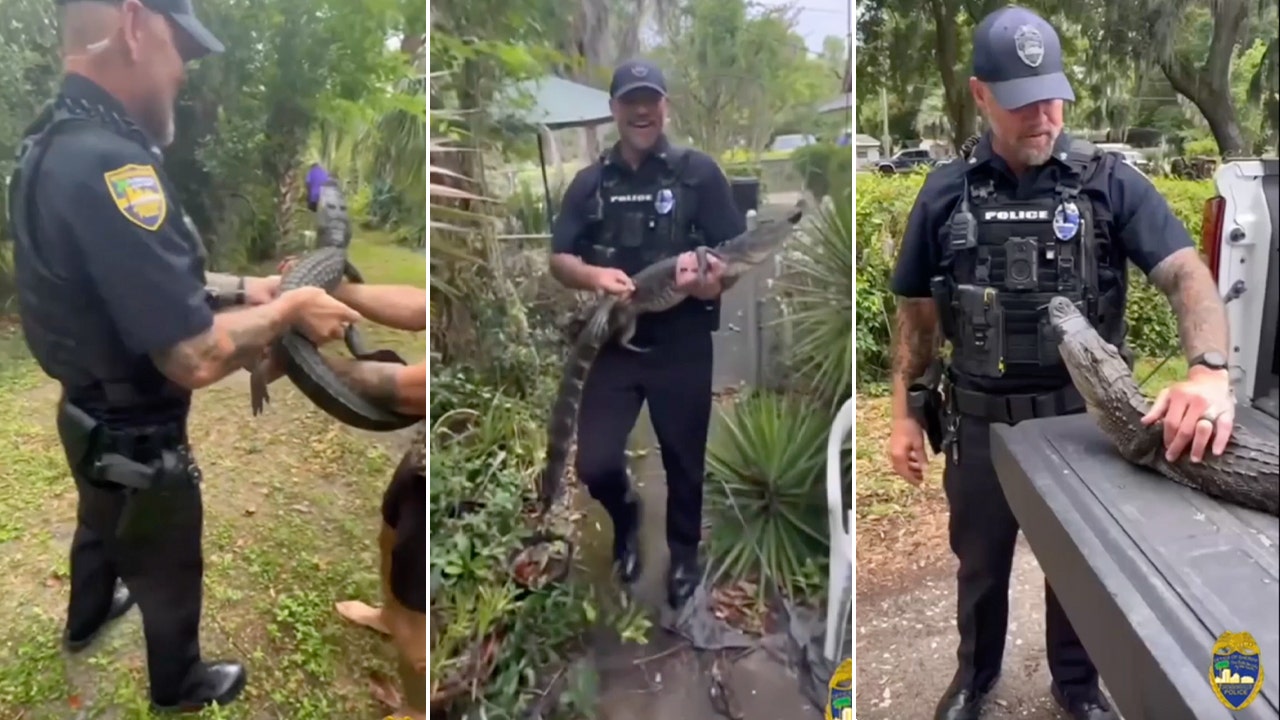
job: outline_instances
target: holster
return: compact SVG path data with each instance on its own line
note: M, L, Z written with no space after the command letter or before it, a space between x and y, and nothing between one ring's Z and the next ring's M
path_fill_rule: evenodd
M944 438L944 401L940 386L943 373L943 364L941 359L935 358L923 375L908 386L907 395L908 408L911 415L923 429L933 452L937 454L941 452Z
M123 490L126 499L117 530L117 537L137 539L155 529L169 515L166 505L172 494L192 490L201 480L180 426L161 426L124 430L113 430L90 416L80 408L64 399L59 405L56 423L69 465L75 474L99 486L115 486Z

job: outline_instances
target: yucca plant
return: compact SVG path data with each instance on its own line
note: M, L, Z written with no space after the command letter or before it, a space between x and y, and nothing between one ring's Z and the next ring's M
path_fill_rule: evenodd
M778 286L788 310L780 320L790 325L790 361L794 374L799 377L816 399L834 412L852 393L853 329L853 232L851 191L847 185L833 189L831 203L822 203L810 222L803 227L803 235L793 242L784 262L786 267Z
M708 444L706 502L711 531L707 548L713 582L722 579L755 578L762 589L772 585L792 594L804 584L808 563L825 568L829 550L825 498L825 450L830 418L803 398L759 391L743 396L730 409L718 411Z

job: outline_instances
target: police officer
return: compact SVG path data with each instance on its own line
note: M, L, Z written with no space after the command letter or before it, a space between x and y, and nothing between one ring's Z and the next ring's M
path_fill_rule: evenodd
M640 317L633 343L650 351L638 354L610 343L598 354L585 385L579 413L576 471L592 495L608 511L614 526L614 556L620 580L629 584L639 577L641 565L638 551L639 505L630 492L625 454L626 443L643 403L647 402L667 478L667 538L671 556L667 597L673 607L682 606L700 581L697 557L701 526L702 489L712 390L712 332L718 329L722 267L715 261L704 283L690 272L678 280L692 295L670 311ZM566 287L626 297L634 289L629 276L659 260L677 255L685 268L698 245L714 246L745 231L745 219L736 207L727 178L709 155L669 143L663 132L667 111L666 85L661 69L646 61L629 61L616 68L610 86L610 107L619 135L617 144L572 179L553 227L551 274Z
M292 324L318 340L336 336L359 315L317 288L278 293L278 278L215 278L204 274L202 246L178 204L159 151L174 139L174 106L187 62L223 48L194 15L188 0L72 0L58 4L65 74L58 94L26 134L10 189L9 205L21 318L28 346L45 373L62 384L56 424L80 498L70 560L71 591L63 642L71 653L84 649L105 626L137 603L143 616L152 706L161 711L193 711L234 700L245 686L245 671L238 663L202 661L198 636L202 597L202 532L201 475L188 444L186 426L192 392L259 358L269 343ZM213 307L236 302L259 304L214 316Z
M1231 432L1233 409L1225 365L1226 310L1186 230L1151 183L1129 164L1063 132L1063 102L1075 100L1064 70L1058 34L1044 19L1021 7L1006 7L987 16L974 31L972 95L990 125L968 158L941 166L929 175L911 212L891 284L898 300L890 455L896 472L913 483L921 483L926 460L921 420L911 414L908 388L933 363L938 329L952 346L945 391L946 462L943 482L950 509L950 544L958 559L958 671L935 711L938 719L976 718L1000 673L1007 626L1009 581L1018 525L1003 496L989 453L989 425L1083 411L1083 404L1058 356L1043 308L1054 294L1074 299L1108 341L1123 347L1127 261L1136 265L1171 299L1191 369L1186 380L1164 392L1146 422L1164 419L1168 455L1202 457L1212 439L1214 452L1222 452ZM1054 699L1074 719L1102 720L1115 717L1098 688L1097 673L1050 586L1046 585L1046 641Z

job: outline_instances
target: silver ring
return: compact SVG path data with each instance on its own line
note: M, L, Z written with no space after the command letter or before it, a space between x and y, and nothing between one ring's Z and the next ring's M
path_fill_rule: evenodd
M1201 415L1200 420L1207 421L1212 424L1216 422L1216 419L1221 416L1221 412L1211 410L1207 410Z

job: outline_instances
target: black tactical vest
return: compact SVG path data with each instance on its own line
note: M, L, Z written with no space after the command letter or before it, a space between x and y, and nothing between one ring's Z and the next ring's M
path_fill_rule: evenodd
M997 190L991 178L966 178L965 194L943 232L943 275L933 280L933 295L938 302L944 334L952 345L951 369L961 380L970 379L977 385L993 386L996 380L1041 381L1048 385L1069 383L1045 309L1051 297L1062 295L1075 302L1106 340L1119 347L1124 340L1124 267L1114 267L1110 233L1113 221L1106 203L1094 201L1085 189L1105 157L1092 143L1073 139L1066 161L1071 170L1063 175L1053 195L1019 201Z
M114 333L114 329L80 326L65 299L76 295L70 290L79 279L65 268L49 266L41 247L33 187L52 139L61 134L107 130L138 142L155 155L160 177L174 210L180 211L161 166L162 158L136 125L108 109L74 98L59 95L27 130L17 155L17 166L9 183L8 210L11 234L15 240L15 270L20 316L27 345L44 372L64 385L68 399L90 412L103 408L108 415L127 414L131 408L168 415L175 404L184 410L191 394L163 376L148 357L130 357L117 342L118 352L102 352L86 357L86 346L102 348L112 343L99 342L104 333ZM188 239L203 258L203 245L183 212ZM95 342L84 342L93 335Z
M664 161L663 170L656 179L626 172L608 162L607 154L600 157L600 179L592 205L591 220L595 226L590 234L589 247L584 248L584 258L589 264L616 268L633 275L653 263L695 248L702 243L694 226L696 196L684 175L689 154L682 148L670 147L661 156Z

